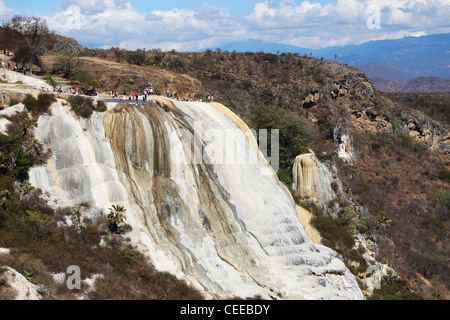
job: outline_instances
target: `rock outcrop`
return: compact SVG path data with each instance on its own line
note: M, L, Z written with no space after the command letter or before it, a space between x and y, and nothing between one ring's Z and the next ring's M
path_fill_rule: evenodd
M43 297L39 292L38 287L27 280L24 276L13 269L8 267L4 267L0 266L0 300L39 300Z
M327 208L330 201L336 197L336 193L332 187L333 181L339 188L340 186L339 181L336 181L333 166L317 159L314 153L309 153L297 156L294 162L293 169L293 181L292 190L296 196L303 200L310 200L314 201L323 208Z

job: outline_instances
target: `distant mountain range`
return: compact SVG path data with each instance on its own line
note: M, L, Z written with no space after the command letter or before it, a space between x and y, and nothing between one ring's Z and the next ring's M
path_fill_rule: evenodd
M371 41L358 45L352 45L337 47L329 47L321 49L311 49L276 43L267 43L260 40L253 39L243 42L235 42L219 47L223 50L242 52L248 51L253 52L263 51L269 53L280 53L287 52L311 55L318 58L333 60L359 68L373 79L387 79L394 82L405 83L419 77L439 77L450 81L450 33L415 37L407 37L400 39Z
M450 80L440 78L436 77L420 77L404 83L402 83L382 78L371 78L377 91L394 92L450 92Z

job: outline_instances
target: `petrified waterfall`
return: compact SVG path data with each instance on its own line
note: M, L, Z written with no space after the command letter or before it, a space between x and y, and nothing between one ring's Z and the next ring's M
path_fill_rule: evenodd
M300 224L295 204L288 190L278 180L275 173L258 149L256 140L247 126L229 110L220 104L190 103L172 101L156 97L157 105L121 105L109 104L108 112L96 114L88 120L78 119L60 100L52 106L52 115L40 118L36 132L37 137L52 149L53 155L46 166L31 169L30 180L35 186L42 189L49 200L56 206L76 205L82 202L90 202L92 218L106 213L111 204L119 203L127 207L126 218L133 230L126 235L150 259L157 269L170 272L183 279L203 292L206 298L252 297L259 294L264 298L305 299L363 299L362 294L354 277L329 248L313 243ZM243 150L246 161L240 161L239 152Z
M335 181L333 177L332 168L327 164L318 160L313 152L307 154L303 154L296 157L292 171L293 177L293 183L292 188L295 195L304 200L313 200L323 207L327 207L328 202L337 196L331 186L332 182Z

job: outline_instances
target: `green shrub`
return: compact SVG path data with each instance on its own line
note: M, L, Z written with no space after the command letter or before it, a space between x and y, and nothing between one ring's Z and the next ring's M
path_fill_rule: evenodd
M313 140L305 129L305 125L302 119L297 115L281 108L261 106L250 109L251 113L250 119L253 123L253 127L258 133L261 128L267 130L268 150L271 150L271 130L279 130L279 167L278 176L280 180L286 184L289 189L293 181L289 177L295 157L303 153L309 152L307 149L313 145Z
M8 271L8 268L5 267L0 265L0 276L7 271Z
M445 182L448 183L450 183L450 170L444 169L446 170L442 170L438 171L438 175L439 179L440 179Z
M445 190L440 190L436 195L437 199L442 202L442 203L448 211L449 209L450 211L450 192L449 192Z
M316 216L311 221L312 225L319 231L324 240L324 245L329 247L337 251L341 248L345 248L350 249L354 246L355 242L353 236L348 228L346 224L342 219L338 218L332 218L324 216Z
M26 95L22 103L24 104L27 109L27 110L31 111L34 116L37 116L48 113L50 108L51 104L57 101L55 96L51 94L46 93L42 93L41 95L40 93L37 99L35 98L31 95Z
M32 164L29 155L23 150L22 145L22 140L21 136L13 134L8 135L0 135L0 172L3 174L10 174L20 181L24 180L28 178L28 171Z
M422 224L425 228L430 229L443 230L441 231L446 230L446 228L445 224L443 221L436 217L427 217L429 218L425 218L422 222Z
M79 84L80 87L83 91L85 93L95 90L95 88L99 86L100 82L92 76L84 74L76 74L75 79Z
M99 112L105 112L107 110L107 106L106 103L102 100L98 100L97 103L97 109L95 109Z
M21 223L23 224L23 228L32 239L36 239L38 240L43 238L49 235L51 226L54 222L52 218L48 216L37 211L26 210L26 215L21 217Z
M266 53L263 58L265 62L266 61L272 63L277 62L278 58L279 57L275 54L270 53Z
M85 119L90 117L95 109L93 104L93 100L90 98L80 96L76 95L77 96L70 96L68 99L69 105L70 103L71 108L75 113L76 115L80 116Z
M315 216L318 217L323 215L323 209L320 208L314 201L308 200L301 200L300 202L299 200L299 205L305 209L310 212Z
M24 152L19 152L15 166L11 172L12 175L17 179L22 181L28 178L28 172L32 165L31 161L29 158L28 154Z
M13 106L19 103L20 103L20 101L13 99L12 99L9 104L9 106Z
M22 103L23 103L28 110L31 111L36 108L37 108L38 104L37 99L32 96L33 95L28 94L24 99Z
M402 279L397 279L399 280L394 280L389 283L382 283L380 289L375 289L372 296L368 299L375 300L423 300L420 296L411 291L407 282Z

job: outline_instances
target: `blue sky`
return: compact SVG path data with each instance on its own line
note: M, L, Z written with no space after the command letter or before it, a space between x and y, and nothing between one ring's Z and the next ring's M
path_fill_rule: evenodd
M136 10L142 11L155 10L169 10L175 8L184 9L188 9L196 7L200 7L207 4L213 7L222 8L236 14L249 13L252 11L256 3L261 1L243 0L208 0L166 0L162 1L142 0L131 0L130 2ZM50 0L44 1L22 0L4 0L7 6L18 11L23 10L29 14L35 13L42 14L57 13L63 6L63 0ZM317 2L324 4L335 2L332 0L322 0ZM273 0L273 3L279 3L280 1Z
M362 43L372 40L388 39L450 32L450 0L240 0L221 1L217 0L168 0L162 1L134 0L52 0L42 1L20 0L0 0L0 20L6 21L16 14L40 16L46 18L51 29L58 33L75 38L85 46L105 47L118 46L130 49L145 48L160 48L164 50L176 49L180 51L192 51L218 47L227 43L246 40L250 38L316 49L331 46Z

